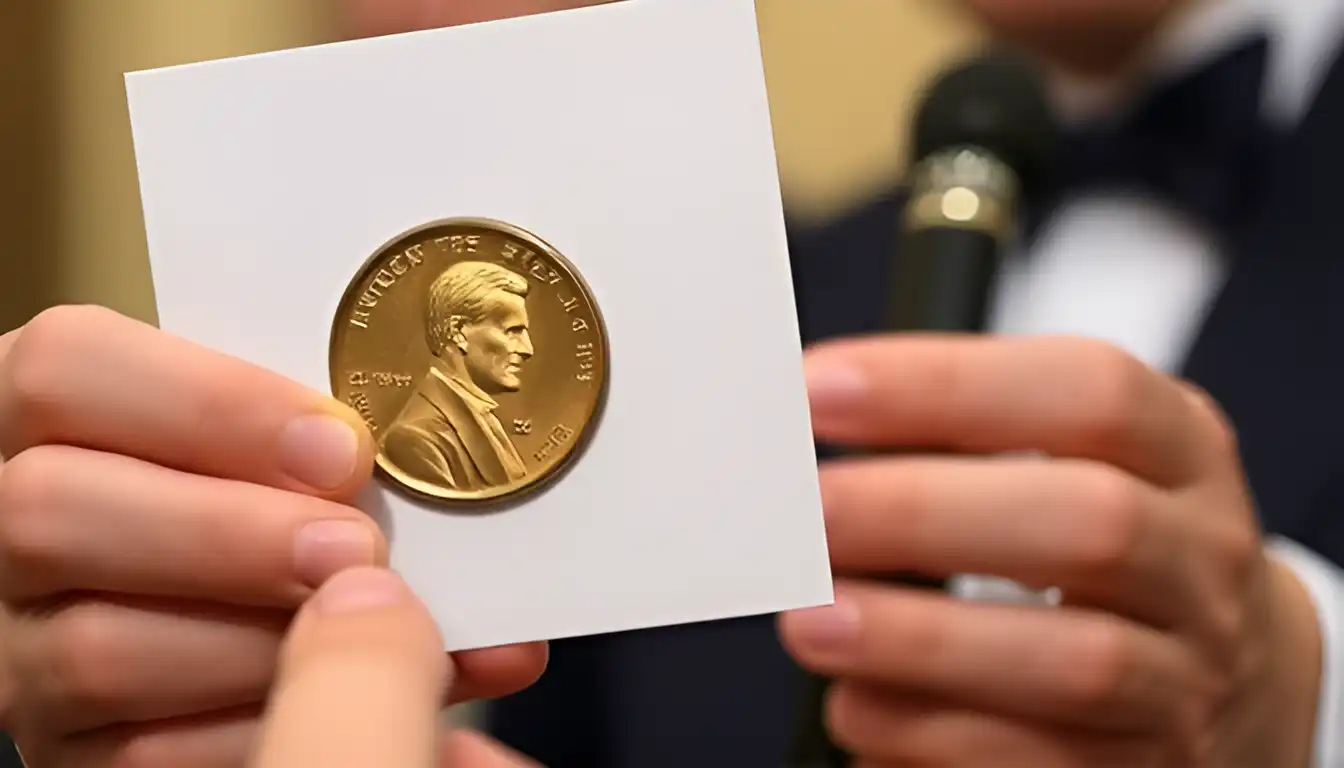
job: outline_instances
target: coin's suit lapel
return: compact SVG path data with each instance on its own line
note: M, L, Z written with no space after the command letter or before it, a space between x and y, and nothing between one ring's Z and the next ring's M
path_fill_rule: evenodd
M510 480L508 474L487 434L461 397L431 373L426 379L421 391L425 393L426 399L452 428L471 462L476 467L487 486L506 485Z
M399 414L380 439L380 449L393 465L422 482L462 490L482 489L487 486L462 440L435 400L439 397L432 385L438 382L431 373L417 387Z

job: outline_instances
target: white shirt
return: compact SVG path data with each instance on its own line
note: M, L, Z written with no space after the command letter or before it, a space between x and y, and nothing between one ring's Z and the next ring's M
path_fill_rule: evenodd
M1180 214L1155 201L1136 197L1095 196L1071 201L1045 227L1028 258L1010 258L997 285L992 329L1003 334L1069 334L1098 338L1116 344L1155 367L1174 372L1183 361L1224 278L1223 267L1208 236ZM1149 71L1168 74L1185 67L1194 67L1253 32L1270 34L1273 42L1264 102L1266 119L1291 128L1308 107L1344 33L1344 0L1205 0L1197 3L1156 42L1147 61ZM1271 542L1270 553L1293 569L1310 592L1320 616L1325 652L1313 767L1344 768L1344 571L1292 541L1280 540ZM1116 87L1057 79L1055 96L1067 119L1115 107ZM1013 598L1000 581L966 579L958 590L967 597Z

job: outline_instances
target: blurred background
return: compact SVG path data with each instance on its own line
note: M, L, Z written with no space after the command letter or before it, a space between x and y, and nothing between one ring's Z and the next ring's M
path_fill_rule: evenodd
M348 36L338 1L329 0L0 0L0 233L0 332L17 326L44 307L62 303L98 303L151 322L155 314L122 76L125 72L340 40ZM901 172L906 106L921 81L978 39L972 23L954 3L940 0L757 0L786 207L792 218L820 222L876 191L890 187Z

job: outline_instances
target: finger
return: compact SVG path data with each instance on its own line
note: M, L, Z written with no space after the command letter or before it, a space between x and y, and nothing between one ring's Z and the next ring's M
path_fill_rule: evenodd
M11 643L28 714L38 726L57 732L85 731L116 723L145 722L263 702L275 671L276 655L291 614L285 611L235 609L217 605L138 600L102 596L70 603L45 616L17 623Z
M1096 735L1080 731L960 709L923 698L887 693L865 686L841 682L830 689L826 706L827 727L838 746L863 759L907 764L973 768L1073 768L1077 766L1126 768L1160 764L1154 760L1162 755L1148 741Z
M51 765L66 768L111 768L115 766L144 766L148 768L240 768L252 751L258 730L259 708L249 707L146 723L122 724L80 734L56 743L46 755L22 750L32 766Z
M5 370L5 361L10 349L19 336L19 328L0 335L0 371ZM5 452L2 439L0 441L0 468L2 468L6 459ZM0 434L4 431L3 423L0 421Z
M21 329L15 329L0 335L0 368L3 368L7 356L10 349L18 338Z
M325 500L248 483L192 475L117 455L61 446L41 446L17 455L0 473L0 594L10 600L24 600L74 589L211 600L228 603L295 607L329 575L345 567L385 562L386 544L375 523L357 510Z
M1190 577L1204 539L1196 534L1201 521L1179 513L1173 500L1156 489L1108 465L1078 460L1047 460L1023 456L926 458L912 457L836 461L820 470L828 545L834 569L843 573L914 572L945 577L960 573L993 574L1037 588L1059 587L1071 602L1102 606L1159 626L1171 626L1202 610L1205 598L1196 592L1199 580Z
M537 642L476 650L453 654L453 662L456 669L456 678L452 687L450 703L502 697L526 688L536 682L544 672L548 661L548 643Z
M0 452L9 457L37 444L61 443L134 456L150 462L195 473L248 481L331 498L349 499L371 476L373 440L355 412L339 403L269 371L204 348L109 311L93 307L60 307L43 313L26 325L6 356L0 374Z
M1085 340L1063 339L899 336L840 341L812 348L806 359L814 428L821 440L896 448L943 449L962 452L1040 451L1050 455L1092 459L1116 465L1160 485L1180 485L1197 478L1213 463L1227 461L1220 451L1222 440L1210 440L1209 424L1195 412L1188 397L1175 382L1112 347Z
M53 445L26 451L0 480L0 589L11 599L28 599L80 589L216 601L221 603L296 606L329 575L346 567L386 561L386 546L375 525L357 511L325 501L253 485L183 474L118 456ZM544 642L471 651L457 655L461 671L452 701L503 696L532 684L544 670L548 651ZM359 533L372 538L372 543L358 540Z
M371 765L433 767L438 756L440 698L450 672L440 635L430 615L400 579L388 571L355 568L332 577L301 611L286 643L253 768L291 768L298 765L328 768L364 768Z
M780 629L787 649L801 665L826 676L913 690L970 708L1042 720L1061 725L1102 729L1122 733L1161 732L1188 727L1196 714L1185 710L1209 685L1176 640L1106 614L1005 605L976 604L866 583L851 582L838 585L834 606L783 615Z
M257 736L260 730L258 712L249 708L154 723L112 727L81 735L57 744L54 750L41 754L24 749L34 765L55 765L64 768L110 768L114 766L144 766L158 768L238 768L246 764L255 747ZM438 768L541 768L537 763L479 734L465 730L443 734L439 747L439 757ZM287 768L308 768L309 763L299 762ZM396 768L390 764L370 763Z
M441 768L541 768L539 764L516 752L507 748L500 744L477 733L466 731L456 731L446 735L443 741L440 763Z

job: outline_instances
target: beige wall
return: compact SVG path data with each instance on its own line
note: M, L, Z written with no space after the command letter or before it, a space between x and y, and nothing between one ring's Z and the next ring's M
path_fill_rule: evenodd
M889 186L900 171L905 153L905 120L910 100L930 75L979 39L969 19L952 0L758 0L758 12L775 130L781 180L792 213L821 219L877 188Z
M122 75L130 71L321 42L329 35L328 0L40 0L59 6L59 164L56 169L59 257L55 277L55 301L101 303L150 321L155 317Z
M49 171L53 163L54 145L49 136L54 123L51 105L46 95L50 93L48 55L53 27L48 7L41 3L0 0L0 333L20 323L38 309L49 292L48 271L57 256L51 237L53 230L53 183Z
M0 167L6 170L0 190L0 223L9 249L0 262L0 328L12 326L44 303L94 302L152 321L154 312L122 78L127 71L321 42L335 37L332 0L0 0L0 66L5 120L0 122ZM763 46L775 119L781 177L790 209L798 215L822 219L895 178L904 152L903 111L913 91L926 75L974 38L969 25L950 0L758 0Z

